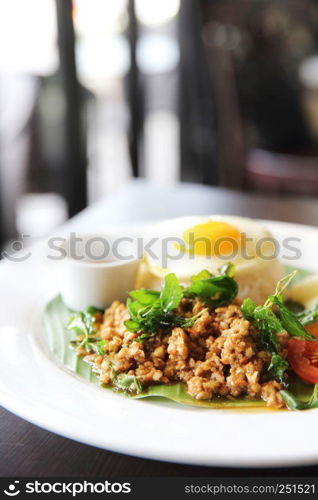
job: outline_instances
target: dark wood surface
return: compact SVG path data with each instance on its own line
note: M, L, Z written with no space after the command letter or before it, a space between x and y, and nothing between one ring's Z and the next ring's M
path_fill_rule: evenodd
M211 467L199 467L153 461L119 454L84 445L56 435L39 428L0 408L0 476L26 476L45 477L62 476L66 477L165 476L265 476L318 476L318 466L288 468L284 469L235 469ZM318 201L310 200L267 198L211 188L187 185L165 188L152 187L142 182L136 182L109 199L89 209L89 214L98 225L98 220L121 222L148 218L153 219L166 215L174 216L192 213L230 213L318 225ZM77 227L87 218L87 211L77 219Z
M43 477L147 477L151 476L214 477L223 477L270 476L282 477L286 476L317 477L318 471L317 466L294 468L259 469L251 469L207 467L200 467L154 461L124 455L102 450L72 441L43 430L0 408L0 431L1 441L0 446L1 476L27 477L29 476L38 478Z

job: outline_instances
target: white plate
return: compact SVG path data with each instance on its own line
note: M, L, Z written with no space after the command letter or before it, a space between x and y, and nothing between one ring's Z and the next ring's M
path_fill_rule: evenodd
M155 459L193 464L233 466L275 466L309 464L318 462L318 437L316 430L318 410L300 412L263 410L251 411L197 409L169 403L131 400L89 384L67 371L51 357L45 345L42 322L44 304L56 293L54 282L54 268L46 257L47 248L45 243L34 248L32 257L22 263L3 262L0 266L0 403L16 414L46 429L84 443L119 452ZM289 264L317 271L318 230L312 227L273 222L265 222L280 242L285 237L295 237L301 239L297 244L303 253L298 260Z

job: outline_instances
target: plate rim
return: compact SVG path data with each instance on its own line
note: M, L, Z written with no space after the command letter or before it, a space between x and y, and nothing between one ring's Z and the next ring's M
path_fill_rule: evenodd
M294 456L287 455L284 457L270 457L257 459L248 457L241 456L239 465L237 459L232 460L227 457L212 458L207 459L191 456L192 457L179 456L176 452L167 454L156 450L149 451L149 447L138 446L133 449L125 449L124 445L112 444L106 447L95 440L81 438L77 432L72 433L68 431L65 433L60 425L43 424L43 418L32 415L32 410L28 410L23 401L19 403L19 399L14 394L6 393L0 386L0 404L5 408L20 417L36 425L49 431L67 438L95 447L121 453L127 455L131 455L154 460L159 460L169 462L186 463L192 465L218 466L235 467L278 467L296 465L308 465L318 463L318 440L316 451L309 453L307 452L302 455ZM304 230L315 231L318 238L318 230L315 226L307 225L263 219L255 219L264 224L278 227L283 225L298 230ZM0 266L0 273L6 264L4 261ZM144 228L145 223L141 222ZM141 404L137 400L136 404Z

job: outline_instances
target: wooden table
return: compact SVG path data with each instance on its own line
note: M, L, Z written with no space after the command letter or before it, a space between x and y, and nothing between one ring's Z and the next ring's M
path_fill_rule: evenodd
M0 476L23 476L46 477L59 476L70 477L161 476L275 476L317 476L318 466L287 469L230 469L213 467L198 467L147 460L101 450L66 439L41 429L19 418L3 409L0 409ZM222 213L318 225L318 200L268 198L263 196L245 194L219 189L187 184L165 187L152 186L142 181L137 181L130 184L114 195L90 207L72 221L72 227L80 228L84 226L88 216L95 221L91 230L106 229L108 224L114 224L184 215Z

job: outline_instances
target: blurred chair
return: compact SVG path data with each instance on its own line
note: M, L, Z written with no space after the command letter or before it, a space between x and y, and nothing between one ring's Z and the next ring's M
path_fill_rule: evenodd
M299 78L299 68L308 55L318 50L318 5L311 0L295 0L290 6L280 0L247 0L239 5L234 0L201 0L203 24L202 31L211 85L211 96L215 103L217 114L217 129L220 177L220 184L226 187L288 194L317 195L318 159L318 144L311 136L304 109L302 85Z
M273 153L257 149L253 149L247 156L247 160L245 172L245 186L251 190L271 193L292 194L318 196L318 158L303 157Z

